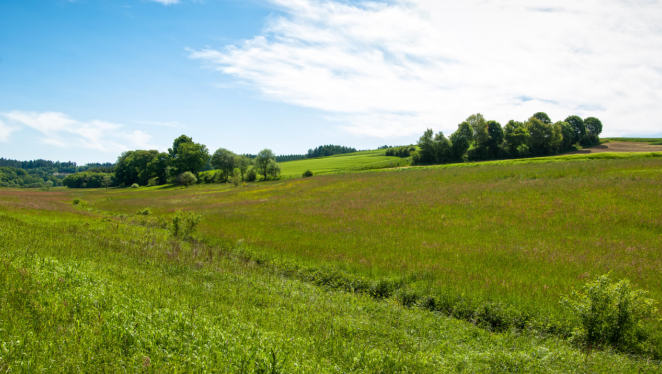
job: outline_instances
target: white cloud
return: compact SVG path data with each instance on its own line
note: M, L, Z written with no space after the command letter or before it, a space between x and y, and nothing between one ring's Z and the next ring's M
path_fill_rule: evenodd
M82 122L71 118L65 114L57 112L45 112L41 113L14 111L7 113L0 113L1 116L16 126L25 126L35 129L47 137L42 139L43 143L65 148L70 147L80 147L108 153L118 153L132 149L163 149L150 143L151 135L141 131L125 131L123 125L97 120ZM3 140L3 125L0 121L0 140ZM9 136L8 132L5 139Z
M191 52L191 57L205 61L222 72L254 86L270 99L326 111L345 131L358 135L385 137L419 134L426 126L450 132L471 113L480 112L495 120L525 119L536 111L545 111L556 121L572 114L597 116L605 124L605 134L652 133L662 130L662 25L662 0L631 2L618 0L496 1L475 0L459 1L420 0L370 1L357 3L317 0L270 0L284 11L284 16L271 19L263 34L236 46L227 46L222 50L206 49Z
M7 126L3 121L0 121L0 142L7 142L11 133L17 130L16 128Z
M165 5L171 5L178 4L179 2L179 0L151 0L151 1L159 3Z

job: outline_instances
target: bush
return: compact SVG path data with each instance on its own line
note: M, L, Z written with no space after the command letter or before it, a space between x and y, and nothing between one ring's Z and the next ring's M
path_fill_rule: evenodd
M257 178L257 174L255 170L253 169L249 169L246 175L246 180L250 182L252 182L256 180Z
M202 218L200 214L198 214L191 212L181 212L181 210L177 210L171 221L170 230L173 236L180 237L185 240L190 240L197 229L197 225L201 222Z
M136 211L136 215L149 216L153 215L152 214L152 212L150 208L143 208L145 209L140 209Z
M131 188L139 188L139 185L137 183L133 183L135 184L132 184Z
M178 182L186 187L187 187L196 183L197 183L197 179L193 173L189 172L184 172L178 176Z
M154 186L158 185L159 178L158 177L154 177L148 180L148 186Z
M240 169L235 169L233 174L232 181L235 187L237 187L240 185L241 181L241 174L239 170Z
M302 175L302 177L306 178L307 177L311 177L313 176L313 172L310 170L306 170Z
M81 201L79 198L75 198L72 200L72 204L74 205L78 205Z
M625 279L611 284L608 275L603 275L592 282L586 283L581 292L573 291L570 297L564 299L563 302L580 321L581 327L574 332L573 337L575 341L589 348L609 345L618 349L638 351L643 349L642 345L646 339L645 322L653 318L657 313L654 300L645 297L647 293L641 290L632 290L629 281Z

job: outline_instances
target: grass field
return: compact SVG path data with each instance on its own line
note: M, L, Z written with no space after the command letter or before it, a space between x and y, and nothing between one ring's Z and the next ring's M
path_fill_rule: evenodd
M64 372L277 373L432 373L447 372L494 373L499 372L600 373L653 372L659 368L655 362L599 350L589 355L556 338L509 332L492 334L469 323L421 310L405 308L389 301L378 301L370 297L321 288L282 276L243 258L239 246L227 251L174 239L164 231L87 209L77 209L61 201L69 197L61 191L47 192L2 189L0 195L0 373Z
M629 138L619 137L615 137L613 138L602 138L602 140L614 141L625 142L634 142L653 143L662 143L662 138Z
M221 185L201 185L190 188L144 188L136 190L68 190L62 201L77 196L89 201L99 209L129 214L146 207L163 216L171 214L177 209L193 210L204 215L201 234L212 241L233 242L242 239L249 245L280 257L316 265L331 265L355 274L406 277L415 285L433 293L503 301L525 309L547 309L545 313L560 313L559 296L582 284L586 278L610 272L616 277L627 277L662 300L662 261L658 256L662 243L662 188L662 159L659 154L604 154L600 154L397 169L386 172L360 173L254 184L238 188Z
M113 289L102 292L129 295L116 301L119 309L138 309L136 326L148 326L159 307L206 316L192 324L222 336L234 335L241 346L250 346L248 335L268 336L254 351L226 355L256 354L252 370L268 364L270 349L288 349L288 363L315 362L309 366L296 366L301 373L337 367L329 372L427 372L451 371L463 367L470 372L589 372L598 371L628 372L641 363L616 354L601 353L580 365L580 353L558 339L576 323L558 301L573 289L598 276L609 272L614 279L627 278L658 300L662 300L662 187L662 153L602 153L554 157L391 169L384 171L324 175L311 178L255 183L242 188L225 185L198 185L186 189L168 186L133 189L32 191L0 189L0 227L7 285L18 281L24 272L39 272L41 260L53 258L64 265L83 268L81 276ZM200 227L201 248L175 243L160 230L128 225L136 210L150 207L157 217L169 217L178 209L197 212L204 217ZM142 343L122 353L132 365L140 365L146 346L158 346L159 365L173 365L160 344L167 338L142 341L143 332L131 337ZM504 322L505 330L482 324L489 316L535 323L537 334L518 335L518 322ZM437 307L410 310L401 306L408 293L433 296ZM216 325L213 315L234 316L226 325L247 323L260 332L226 331ZM3 332L29 330L23 322L3 316ZM218 362L209 352L220 347L191 347L202 362ZM445 319L444 313L504 333L487 333L455 320ZM533 352L544 347L556 357L546 367ZM385 302L374 297L381 284L394 286ZM45 302L19 294L31 309L41 310ZM85 209L70 208L74 196L88 202ZM409 342L410 351L395 349L393 343L399 339ZM335 330L344 325L353 326L356 336ZM343 293L361 288L361 282L369 282L366 293ZM495 365L491 360L497 352L507 362ZM265 310L263 317L252 317L257 307ZM648 370L660 370L658 363L650 360ZM5 307L2 315L11 316L14 307ZM98 289L84 289L83 294L99 294ZM552 334L544 339L536 337L542 330ZM479 340L468 338L466 334L483 334ZM168 325L154 337L176 328ZM38 316L34 326L51 317ZM205 293L205 283L218 291ZM461 347L452 355L445 347ZM295 348L285 341L290 338L298 342ZM650 330L660 338L659 326ZM137 307L144 298L147 310ZM660 357L659 345L651 357ZM42 339L52 341L58 334Z

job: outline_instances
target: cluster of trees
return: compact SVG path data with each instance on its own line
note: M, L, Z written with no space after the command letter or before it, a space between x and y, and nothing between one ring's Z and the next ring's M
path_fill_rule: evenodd
M115 165L111 163L90 163L80 166L79 166L74 162L64 162L45 160L41 159L35 160L22 161L10 159L0 158L0 167L10 167L27 170L42 170L48 174L59 173L73 173L85 171L102 172L112 172Z
M174 140L173 145L167 152L160 152L156 150L135 150L122 153L117 162L112 173L88 171L69 175L62 181L63 185L72 188L94 188L118 186L134 186L157 185L168 183L178 183L186 186L197 183L223 183L231 180L236 183L243 180L254 181L260 175L265 179L278 177L281 171L280 166L276 163L277 158L271 150L267 149L261 151L252 159L245 155L238 155L224 148L220 148L211 155L205 145L194 142L192 138L183 135ZM216 173L205 173L201 175L201 171L216 169Z
M62 185L71 188L99 188L103 187L108 188L117 184L115 177L111 174L107 173L99 173L87 171L85 172L81 172L69 175L62 180Z
M316 148L308 150L306 158L310 158L323 157L330 156L338 154L353 153L358 151L354 148L334 145L323 145Z
M415 146L403 146L399 147L396 147L388 148L385 153L386 156L392 156L404 158L412 156L417 150Z
M553 123L547 114L540 112L535 114L525 122L511 120L503 127L497 121L488 121L480 114L471 115L467 120L458 125L458 129L447 138L442 132L435 134L429 128L418 141L419 151L412 156L415 163L439 163L458 162L468 160L480 160L550 155L569 150L578 143L585 147L600 144L599 136L602 131L602 123L596 118L590 117L583 120L577 116L571 116L562 121Z
M42 168L36 169L23 170L25 169L6 166L0 166L0 187L25 188L39 188L43 187L47 184L54 185L61 185L61 181L56 176L50 175L41 169Z

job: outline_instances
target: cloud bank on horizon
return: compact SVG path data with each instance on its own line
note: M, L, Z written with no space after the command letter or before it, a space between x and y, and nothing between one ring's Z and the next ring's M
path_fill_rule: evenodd
M64 148L77 147L96 150L106 153L115 154L132 149L164 149L150 143L152 136L140 130L128 131L124 130L124 125L97 120L82 122L71 118L64 113L54 112L44 112L40 113L32 112L13 111L6 113L0 113L0 115L6 122L0 121L0 141L6 141L10 133L25 127L31 128L43 134L42 143Z
M189 56L255 87L268 99L324 111L345 131L354 135L386 138L419 134L427 127L451 133L463 119L476 111L503 122L512 119L524 120L536 111L545 111L556 121L572 114L599 117L605 124L605 135L660 133L662 126L662 20L662 0L627 2L616 0L596 1L534 1L526 0L498 1L470 0L459 2L431 0L409 0L349 2L316 0L270 0L284 12L282 16L271 18L262 33L238 45L230 45L220 50L210 48L192 51Z

